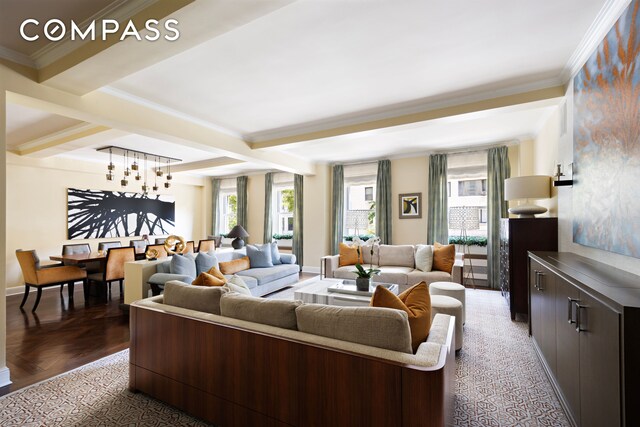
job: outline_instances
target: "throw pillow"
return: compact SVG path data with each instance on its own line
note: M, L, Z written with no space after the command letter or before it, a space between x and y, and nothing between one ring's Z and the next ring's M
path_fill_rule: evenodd
M189 277L194 278L198 275L197 273L195 261L190 257L186 255L173 255L171 260L170 267L170 273L175 274L184 275Z
M272 249L270 244L265 244L261 245L247 245L246 250L247 255L250 261L250 268L262 268L273 267L272 256Z
M250 268L250 263L249 258L246 256L241 258L226 262L219 262L219 268L222 274L227 275L231 275L236 273L240 271L246 270Z
M277 244L277 242L273 242L271 243L271 247L272 261L273 265L278 265L282 264L282 262L281 258Z
M214 266L214 267L211 268L207 273L225 282L226 284L227 280L223 274L222 274L218 268Z
M220 315L220 297L229 291L223 287L218 286L214 287L200 287L191 285L177 281L170 281L165 284L163 296L163 303L169 305L213 314Z
M446 245L442 245L437 242L434 243L433 258L433 264L432 269L446 272L451 273L453 266L455 262L455 244Z
M199 252L196 257L195 260L197 273L199 274L203 272L207 272L213 267L218 267L218 260L213 252L207 253L203 252Z
M198 276L192 283L192 285L199 286L220 286L225 285L226 281L205 272L201 272Z
M417 245L416 249L415 258L415 262L416 268L424 272L429 272L432 270L433 258L433 246L429 245Z
M358 251L358 247L348 245L344 243L340 243L339 248L339 267L358 264L363 264L364 262L363 258L362 251Z
M297 330L297 320L295 311L297 307L301 305L302 301L295 301L268 299L243 295L231 292L224 294L220 301L220 305L221 315L241 320L269 325L286 329Z
M424 281L413 286L397 296L382 286L377 286L371 301L370 305L374 307L383 307L401 310L408 314L411 333L412 349L415 354L419 345L427 339L431 324L431 301L428 287Z
M250 296L252 295L250 290L242 278L234 274L227 282L224 286L231 291Z

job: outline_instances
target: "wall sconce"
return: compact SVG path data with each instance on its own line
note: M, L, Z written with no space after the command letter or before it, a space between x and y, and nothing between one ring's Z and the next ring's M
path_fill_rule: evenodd
M554 175L553 187L566 186L573 186L573 179L562 179L565 175L562 171L562 165L563 164L559 163L556 165L556 172ZM569 168L573 173L573 163L569 163Z

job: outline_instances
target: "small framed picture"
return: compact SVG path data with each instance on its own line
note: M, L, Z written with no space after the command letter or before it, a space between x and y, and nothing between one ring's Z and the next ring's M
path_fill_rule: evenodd
M406 194L399 194L399 201L400 205L399 210L399 218L401 219L422 218L421 193L408 193Z

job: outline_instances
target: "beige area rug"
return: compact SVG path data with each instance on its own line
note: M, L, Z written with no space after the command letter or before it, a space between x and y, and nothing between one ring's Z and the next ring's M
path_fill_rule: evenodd
M511 322L506 303L499 292L467 289L467 322L464 333L464 346L457 358L455 426L564 426L569 424L535 354L527 332L527 324ZM133 394L128 391L128 349L62 375L17 391L0 398L0 426L206 426L206 424L142 394ZM294 289L290 288L268 297L280 299L292 299Z

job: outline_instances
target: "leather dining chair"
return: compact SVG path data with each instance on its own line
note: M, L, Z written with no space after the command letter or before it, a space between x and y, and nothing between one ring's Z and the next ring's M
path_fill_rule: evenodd
M111 248L118 248L122 247L122 245L120 241L109 241L107 242L99 242L98 246L98 250L101 251L105 251Z
M82 243L80 244L67 244L63 245L62 250L62 255L85 254L91 254L91 248L89 243ZM89 274L101 271L101 266L100 262L91 262L82 264ZM63 265L71 265L66 263ZM61 291L62 293L62 286Z
M145 253L149 251L151 249L155 249L158 253L157 259L158 258L164 258L168 257L168 254L165 248L164 244L156 244L152 245L147 245Z
M25 293L20 306L21 310L27 300L31 287L37 288L37 297L31 312L35 312L39 304L41 297L43 288L53 286L68 284L68 290L69 300L73 299L74 289L74 283L79 281L83 282L85 297L87 296L87 271L74 266L55 265L51 266L41 266L39 258L35 250L20 250L16 250L16 255L22 271L25 282Z
M207 239L205 240L200 240L198 246L198 252L205 252L214 251L216 247L215 240L216 239Z
M108 248L104 271L99 273L95 273L88 276L89 283L95 282L99 283L103 283L107 285L109 296L111 295L111 284L116 281L118 281L120 286L120 296L123 297L124 265L127 262L135 261L135 251L134 247Z

